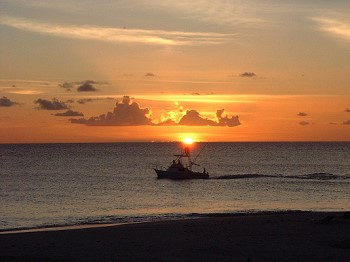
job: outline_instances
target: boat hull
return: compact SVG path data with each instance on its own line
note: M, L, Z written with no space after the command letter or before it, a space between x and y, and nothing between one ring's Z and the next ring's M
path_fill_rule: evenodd
M172 179L176 180L191 179L209 179L209 175L208 173L194 172L190 171L179 172L175 172L162 170L154 169L159 179Z

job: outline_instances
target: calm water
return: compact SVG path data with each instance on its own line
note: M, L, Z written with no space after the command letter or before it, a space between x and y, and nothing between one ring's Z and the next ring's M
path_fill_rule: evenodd
M245 212L287 210L350 210L350 143L212 143L204 144L198 143L194 146L193 155L204 149L196 161L201 164L200 171L205 167L213 179L181 181L157 180L152 165L167 166L173 159L172 154L181 150L180 143L112 143L110 144L62 144L0 145L0 230L97 223L140 221L185 217L195 213L201 214L223 212Z

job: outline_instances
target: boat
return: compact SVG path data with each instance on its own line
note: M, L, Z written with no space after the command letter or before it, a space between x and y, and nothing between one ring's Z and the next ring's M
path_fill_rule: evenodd
M186 179L209 179L209 174L204 167L203 172L197 172L191 170L193 165L200 166L197 164L191 161L190 148L188 145L185 145L181 153L173 155L176 157L171 164L167 169L163 169L153 168L157 175L158 179L164 179L162 178L169 179L179 180Z

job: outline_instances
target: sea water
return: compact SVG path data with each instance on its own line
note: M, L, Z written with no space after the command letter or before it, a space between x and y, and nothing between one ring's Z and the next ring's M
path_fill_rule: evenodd
M196 143L191 146L193 160L201 166L195 166L199 172L205 167L212 179L206 180L186 180L176 181L164 179L157 179L152 167L169 166L174 158L173 154L181 152L181 143L111 143L89 144L6 144L0 145L0 231L57 226L159 220L203 215L213 213L230 213L293 210L330 211L350 211L350 142L338 143Z

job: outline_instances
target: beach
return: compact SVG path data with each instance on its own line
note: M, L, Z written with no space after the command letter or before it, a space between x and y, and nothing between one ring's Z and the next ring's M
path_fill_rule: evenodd
M350 261L350 221L348 212L290 212L270 213L253 214L213 214L207 217L178 220L139 223L98 227L48 231L4 234L0 234L0 261L7 261L172 261L318 261Z

